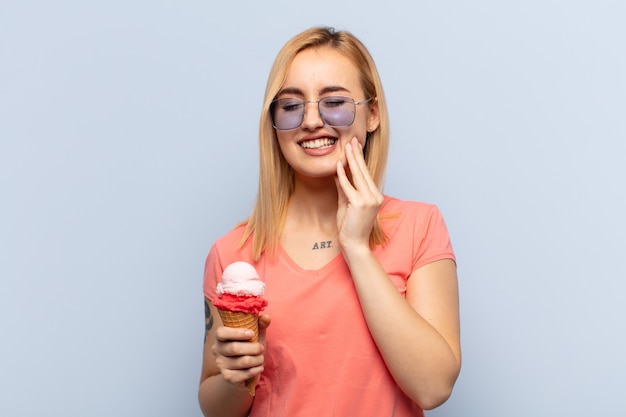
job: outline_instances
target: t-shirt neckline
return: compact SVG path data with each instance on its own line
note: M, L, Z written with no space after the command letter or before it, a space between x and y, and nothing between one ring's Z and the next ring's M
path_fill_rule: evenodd
M280 242L278 242L278 254L280 259L286 264L295 272L301 274L313 274L318 275L323 273L333 268L340 263L344 261L342 252L340 252L333 258L320 268L318 269L306 269L302 267L294 261L284 248Z

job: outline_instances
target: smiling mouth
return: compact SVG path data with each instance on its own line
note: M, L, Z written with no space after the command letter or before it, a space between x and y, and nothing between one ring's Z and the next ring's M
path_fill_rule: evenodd
M336 143L337 139L333 138L319 138L321 139L310 140L299 143L301 147L307 149L316 149L333 146Z

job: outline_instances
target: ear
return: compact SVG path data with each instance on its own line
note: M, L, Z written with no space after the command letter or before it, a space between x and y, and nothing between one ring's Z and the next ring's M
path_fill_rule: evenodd
M377 99L375 98L373 103L369 107L369 113L367 121L367 128L368 132L372 132L376 130L380 124L379 109L379 105Z

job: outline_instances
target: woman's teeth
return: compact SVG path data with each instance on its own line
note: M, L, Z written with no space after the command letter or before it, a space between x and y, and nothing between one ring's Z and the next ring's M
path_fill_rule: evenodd
M320 139L310 140L300 143L301 147L309 149L313 149L331 146L335 144L336 140L337 139L326 138L322 138Z

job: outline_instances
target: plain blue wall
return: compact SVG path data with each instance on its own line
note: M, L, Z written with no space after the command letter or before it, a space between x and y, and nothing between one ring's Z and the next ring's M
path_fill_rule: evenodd
M275 54L289 37L310 26L323 24L353 31L371 49L383 78L392 116L392 147L385 191L398 197L437 203L445 215L458 257L461 288L464 366L452 399L428 416L488 417L625 415L623 392L626 376L624 319L626 203L626 7L624 2L603 0L383 2L376 1L256 2L157 1L25 1L1 3L0 9L0 416L200 416L196 398L204 326L201 283L204 259L212 242L248 213L254 200L258 162L256 132L265 80Z

